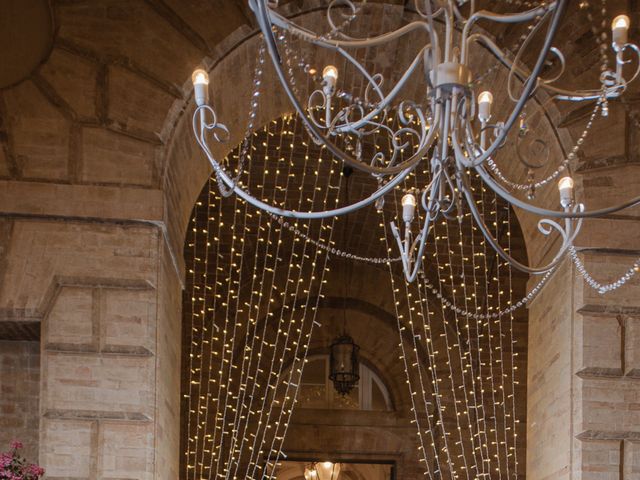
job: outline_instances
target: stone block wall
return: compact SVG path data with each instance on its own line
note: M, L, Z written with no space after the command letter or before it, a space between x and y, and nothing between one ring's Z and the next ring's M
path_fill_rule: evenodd
M38 412L40 387L40 354L38 342L18 341L0 341L0 451L7 451L12 440L20 440L24 445L22 453L27 459L33 462L37 462L38 458L39 418Z
M12 225L4 259L3 286L0 295L0 312L20 323L41 323L40 342L0 342L3 422L16 426L2 430L2 436L24 436L33 460L39 459L49 479L78 478L144 479L177 477L179 398L179 279L160 230L152 225L128 224L82 221L14 220ZM12 408L29 408L21 417Z

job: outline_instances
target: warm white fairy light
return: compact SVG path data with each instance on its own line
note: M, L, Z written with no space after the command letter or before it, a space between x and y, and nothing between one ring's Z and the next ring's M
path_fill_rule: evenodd
M216 420L214 432L213 446L217 451L216 478L219 474L219 469L221 465L221 449L224 444L224 437L226 433L226 423L229 416L227 413L234 377L231 370L234 365L235 343L238 330L238 314L243 312L239 307L240 291L242 284L243 264L245 256L245 239L244 222L240 222L238 218L239 208L238 203L234 203L231 234L232 235L231 248L232 255L226 278L232 282L232 288L227 288L227 292L225 305L227 312L225 319L225 328L223 332L223 355L219 373L219 387L222 387L224 380L223 375L226 368L228 380L225 384L224 406L220 409L220 397L218 395L217 412L222 412L220 416L216 415ZM229 311L234 296L236 302L233 313L231 332L226 331L229 327L228 322L231 316ZM221 417L220 437L217 443L215 439L219 417ZM241 218L247 218L248 206L245 202ZM236 241L238 237L241 244L239 253L236 246ZM233 420L232 438L235 428L235 419ZM238 257L238 265L234 260L234 256ZM226 359L226 352L229 352L229 359ZM210 467L214 457L211 456ZM240 235L236 234L239 227ZM227 337L231 339L230 346ZM243 357L245 352L240 352Z
M297 395L299 388L302 375L302 368L306 362L313 328L311 328L304 346L302 359L300 361L300 368L296 371L297 375L297 379L293 383L293 377L295 366L295 361L298 357L298 350L301 344L302 329L300 329L293 356L294 360L291 367L289 377L283 381L286 387L284 395L285 400L291 398L290 406L285 414L284 408L280 410L280 414L275 425L275 432L269 453L267 457L266 464L274 463L276 465L282 455L282 448L287 432L294 406L297 400ZM328 255L324 255L323 262L320 272L320 285L324 285L326 281L324 277L328 269L327 267ZM329 232L328 240L330 243L335 219L331 219L329 222L323 221L321 225L321 229L328 228ZM316 296L316 302L312 309L314 313L312 322L315 322L315 317L321 297L321 293ZM302 318L306 318L311 295L308 294L303 313ZM321 253L316 247L313 262L314 267L320 261L318 258ZM280 426L283 422L283 416L285 416L283 430L279 437L278 435ZM276 470L273 468L269 475L269 480L273 479ZM329 190L326 188L325 193L324 204L327 205L327 195ZM304 248L313 244L305 241ZM298 289L294 294L294 300L298 295ZM335 204L337 205L338 197L336 197ZM314 187L314 197L317 189ZM326 227L325 223L329 223L331 225ZM309 225L307 225L307 232L309 229ZM298 287L301 282L297 282Z
M462 384L468 423L467 428L471 435L471 446L475 465L474 469L477 476L486 475L486 460L481 446L479 417L475 395L476 389L472 353L472 340L469 318L463 316L467 338L465 342L460 332L458 313L454 309L454 322L457 338L459 358L462 372ZM467 259L462 241L465 237L462 226L464 222L458 221L458 248L461 262L462 290L464 302L464 309L468 310L469 299L467 289L468 282L465 270ZM451 291L455 291L453 265L450 260L449 265ZM447 249L450 253L454 252L450 242L449 221L446 225ZM471 387L471 405L470 403L466 377L463 372L468 368ZM471 416L472 410L476 419L475 430ZM456 296L452 295L453 305L457 306ZM473 227L470 232L471 242L473 242ZM467 345L466 349L462 348L463 343ZM472 272L475 276L475 267ZM478 454L481 459L478 461Z
M258 438L256 435L252 449L252 454L257 455L262 454L266 440L267 426L272 425L271 418L279 386L281 385L280 377L284 363L285 355L283 353L277 366L277 370L274 365L275 355L272 359L269 371L274 373L275 383L273 387L268 389L260 409L261 414L258 420L259 425L265 425L262 431L261 439L256 449L255 442ZM292 320L294 317L296 304L295 300L299 295L300 281L296 281L294 291L288 293L292 298L294 307L290 313ZM307 256L306 251L306 241L302 253L302 261L296 266L298 270L298 280L302 278L303 263ZM292 247L287 275L287 278L291 278L295 254L295 248ZM278 333L275 340L274 351L280 336L285 311L282 307L278 327ZM284 189L286 201L286 194L289 188L290 170L292 163L291 158L288 159L289 170L286 176L285 187ZM285 334L285 343L284 350L286 350L290 334L293 321L289 321ZM250 477L255 478L257 469L263 469L254 459L252 472ZM287 281L283 295L285 304L287 301L286 296L291 283ZM278 425L279 424L275 423L274 433L272 443L277 435ZM264 422L262 415L268 404L268 411ZM285 409L286 401L286 395L285 393L283 404L280 413ZM300 208L303 198L301 194L298 203L298 208ZM300 241L298 237L293 237L294 242ZM271 390L273 393L272 397L268 397ZM279 230L281 235L283 230L282 226ZM264 465L268 465L270 460L267 460ZM302 333L301 327L298 332ZM293 155L293 148L290 154ZM282 134L281 139L285 137ZM268 453L271 454L271 448ZM277 417L281 418L281 414Z
M423 430L420 424L419 415L415 399L414 389L411 382L411 376L409 372L409 365L406 350L404 344L404 337L403 333L405 328L402 324L402 316L399 303L397 296L399 291L394 282L394 275L391 269L391 265L388 264L392 292L399 337L399 346L401 350L400 356L404 366L411 404L412 417L417 429L417 435L419 440L418 455L424 463L427 474L430 478L434 478L429 467L429 460L425 446L425 442L423 436ZM383 220L383 224L385 231L384 237L386 244L386 251L391 252L388 244L386 228L387 222ZM414 333L411 329L408 334L413 337ZM421 394L426 395L424 387ZM421 367L418 367L418 371L420 375ZM430 431L432 432L431 426Z
M292 405L288 402L296 396L290 392L283 401L275 399L273 389L282 382L276 373L282 370L283 355L279 361L275 354L304 349L314 322L309 323L307 318L314 318L316 309L309 305L302 311L289 313L282 309L278 332L279 340L267 339L261 328L249 341L247 332L255 333L259 318L272 320L275 304L295 303L296 296L309 296L311 287L324 273L324 265L320 258L327 260L323 250L307 248L307 244L294 237L289 262L280 258L278 250L286 240L282 237L283 228L265 215L253 214L254 220L258 220L257 239L266 260L256 272L257 261L247 272L243 265L246 260L245 242L246 225L253 215L245 204L234 199L233 220L226 226L222 221L221 201L209 201L206 227L198 226L194 216L192 249L194 264L190 274L193 281L191 301L193 309L191 333L193 339L190 357L189 409L186 478L199 478L203 476L237 478L239 465L262 470L260 452L265 453L262 446L273 431L262 421L263 429L255 428L258 400L264 398L275 412L279 428L286 429ZM240 297L240 288L245 278L252 284L250 299ZM275 286L276 270L284 272L288 280L284 288ZM316 240L326 242L332 230L328 225L323 225ZM217 265L209 267L209 261L217 261L227 254L229 264L222 268ZM225 252L220 249L223 235L230 240ZM283 436L279 434L267 441L273 447ZM260 187L264 189L269 173L266 167ZM281 130L288 132L293 128L288 119ZM279 448L272 448L270 454L280 456ZM211 215L211 207L219 207L218 214ZM208 198L219 200L212 189ZM272 173L280 168L270 162ZM245 341L240 341L239 333L245 333ZM215 332L213 319L220 330L219 334ZM305 247L302 251L295 245L303 243ZM244 348L254 342L257 348ZM253 452L247 447L256 443ZM322 280L315 289L320 292ZM283 157L282 164L291 164ZM309 224L306 233L312 235ZM291 334L295 328L297 340ZM212 344L222 347L216 351ZM284 411L277 412L279 404ZM248 399L254 386L253 397ZM243 452L250 457L241 458ZM220 231L214 231L216 223Z
M446 222L438 222L433 231L435 251L427 264L436 272L438 281L432 286L423 275L416 283L417 290L398 287L389 262L390 278L400 330L405 335L399 341L407 342L407 331L425 347L429 360L426 370L432 377L430 388L425 388L420 376L422 365L418 348L400 346L411 399L432 397L434 401L423 405L430 420L429 408L440 417L433 428L418 431L426 434L442 428L442 445L426 458L420 457L425 463L433 462L443 478L459 479L510 478L518 471L515 392L516 388L513 321L501 317L513 314L513 294L510 268L504 263L495 264L497 272L492 276L488 265L489 249L483 240L477 248L471 219L466 217L465 224L469 224L470 234L465 233L460 222L455 230ZM493 220L493 229L505 229L509 243L511 238L509 211L505 219L497 212L503 205L498 205L493 195L485 199L486 191L480 190L478 203ZM416 321L423 321L423 335L415 336ZM509 339L510 349L506 352L502 336ZM474 335L470 322L473 318L476 323ZM430 451L418 444L419 453ZM450 300L444 290L445 285L451 291ZM447 471L440 466L440 460L445 460ZM396 217L402 215L396 201ZM442 376L437 373L442 368L449 371ZM506 363L505 355L511 356L510 364ZM486 272L479 279L476 272ZM437 313L437 323L430 320ZM478 301L482 299L487 303L482 305ZM509 333L504 332L508 323ZM431 472L425 468L425 476ZM436 342L440 344L439 353Z
M317 307L309 304L311 286L305 283L310 277L320 287L324 282L326 253L334 248L329 225L322 224L316 237L310 223L279 221L240 202L233 210L234 220L217 226L223 230L216 235L209 225L196 233L216 236L215 248L219 248L223 234L230 245L229 262L224 269L212 268L210 278L203 273L207 294L213 296L218 306L199 305L201 312L225 322L218 334L202 322L203 341L217 342L220 348L191 369L197 380L210 365L222 365L206 383L221 392L217 398L195 384L198 395L192 401L202 403L192 411L200 419L189 433L196 440L188 442L188 448L195 446L197 460L186 469L190 476L216 478L274 477L278 461L286 455L282 448L295 402L300 376L313 329L304 319L315 314ZM505 378L495 379L492 391L503 389L503 402L497 406L504 418L484 418L484 356L495 350L491 363L493 368L502 367L498 337L491 335L484 338L480 327L476 339L471 339L470 319L487 320L487 328L500 329L500 288L492 293L475 285L470 297L468 277L458 282L451 258L459 256L463 271L469 263L475 276L478 259L487 260L487 247L483 241L484 252L475 251L473 236L470 259L447 223L439 223L434 231L436 251L433 260L438 279L434 287L424 277L412 287L403 282L393 286L394 304L398 309L399 331L418 441L418 455L425 467L425 476L475 480L511 467L517 444L508 445L506 421L515 422L515 403L510 404L514 414L506 418L507 406L504 401ZM303 181L295 188L291 186L290 160L283 156L283 150L291 148L289 140L296 123L287 117L280 123L271 122L257 145L251 145L250 151L265 158L262 180L256 179L254 187L274 204L286 205L288 192L298 190L297 206L311 207L324 197L322 207L337 206L336 182L325 177L320 188L317 168L304 166L302 171L312 175L312 187ZM256 240L259 249L256 253L265 259L258 271L256 261L247 269L243 268L245 234L251 235L246 224L249 219L258 224ZM282 241L288 241L287 231L291 231L293 244L287 259L280 256ZM449 330L438 331L443 320L454 317ZM285 354L293 359L288 373L283 375ZM493 437L501 425L504 437L487 441L487 432ZM239 296L240 286L249 284L248 299ZM286 284L274 284L276 270L286 279ZM485 308L478 305L478 296L492 298ZM473 347L477 344L478 369L474 368ZM209 408L215 415L213 426L206 420ZM311 162L321 159L312 159L308 147L303 157ZM442 287L451 288L452 298L448 299ZM416 370L425 360L429 359L425 370ZM265 319L276 329L268 333ZM396 216L400 215L399 202L394 202ZM208 213L212 226L219 219ZM194 249L194 262L203 260ZM295 299L307 295L307 302L300 303ZM192 299L205 297L194 291ZM244 333L245 337L236 338L236 332ZM462 238L462 229L459 223L458 236ZM332 174L340 169L333 165Z
M474 313L475 324L476 332L475 338L477 367L477 374L472 370L472 378L475 380L473 384L477 432L477 439L479 446L480 457L482 462L479 474L484 478L490 477L490 455L488 449L488 442L486 433L487 429L486 419L484 413L484 392L482 351L481 347L483 337L481 319L477 316L482 308L478 303L480 297L479 290L479 283L476 272L481 266L476 264L476 260L479 256L484 258L486 255L486 245L482 239L482 243L485 247L483 251L476 250L475 233L478 229L472 222L470 235L471 251L472 281ZM468 311L468 307L465 303L465 311ZM464 315L468 321L470 316ZM478 404L478 395L481 401ZM483 198L479 201L484 203ZM469 340L471 345L471 334ZM465 278L465 285L468 283Z
M516 416L516 385L515 376L517 365L516 367L514 348L516 341L514 337L513 319L514 320L513 312L509 312L509 343L510 347L509 351L511 363L510 373L511 391L511 406L512 404L511 416L512 422L511 422L513 441L513 445L511 448L514 459L514 477L518 479L518 447L517 438L518 434L517 429L518 420ZM512 274L508 276L509 305L513 305L513 289ZM507 240L507 247L511 252L511 239L512 241L511 229L509 229ZM511 208L506 208L508 225L511 225Z
M300 374L294 383L293 376L297 371L295 363L298 358L298 351L301 344L302 329L298 329L298 336L293 354L293 361L290 369L289 376L282 381L285 388L284 396L285 400L293 397L286 414L284 408L280 410L275 426L275 431L266 462L267 466L272 462L277 463L282 452L282 447L290 419L297 396L302 370L298 370ZM306 238L303 247L302 257L306 256L307 248L311 248L315 252L312 264L314 268L319 261L320 249L313 248L314 244L308 240L309 236L310 225L306 223ZM300 363L301 367L305 364L313 329L311 329L308 336ZM316 195L319 190L318 184L319 176L315 175L312 198L308 199L310 206L314 204ZM324 255L324 264L321 270L320 285L325 284L324 276L327 270L328 255ZM294 305L298 305L296 301L299 296L300 281L297 281L295 291L291 294ZM303 319L307 317L307 310L309 305L310 293L307 297L302 315ZM323 208L327 207L329 188L324 188L325 192L323 200ZM329 229L329 243L331 243L331 236L335 219L331 219ZM279 429L283 421L283 413L286 417L282 434L278 436ZM309 145L307 145L305 156L305 171L309 155ZM331 184L331 178L338 168L331 168L328 183ZM317 311L320 294L316 300L316 305L312 307L313 311ZM320 226L321 230L328 228L323 220ZM272 469L269 478L273 477L276 469ZM339 203L336 195L334 208ZM299 203L303 201L301 195Z
M509 449L508 439L507 406L506 395L504 386L506 376L504 366L504 350L503 337L502 318L499 317L493 321L498 328L499 361L501 384L500 388L501 398L500 406L502 411L503 417L502 428L503 426L504 449L506 472L506 479L511 478L510 474ZM494 210L495 214L495 234L496 238L500 238L500 233L501 224L505 224L505 220L501 219L499 213L499 209L505 209L497 204L497 199L495 199L495 206ZM497 303L499 310L503 304L502 300L503 294L502 285L498 280ZM496 278L500 279L502 262L501 258L496 254L495 258L496 272ZM507 231L507 236L510 237L510 232Z
M259 345L253 383L249 401L249 410L253 410L253 403L256 396L257 379L260 375L260 368L265 346L273 352L270 367L265 371L266 381L266 387L262 396L262 405L257 407L257 420L251 421L256 425L249 448L249 458L246 464L245 474L240 478L246 478L249 470L256 462L256 457L260 454L260 450L255 448L260 434L261 427L265 436L268 423L263 423L264 408L272 388L271 381L273 367L282 326L281 320L276 326L276 337L273 344L266 344L267 328L273 315L271 311L272 306L271 295L280 290L276 284L275 270L281 265L280 250L282 243L282 228L275 228L270 222L268 228L269 234L266 238L270 239L272 230L277 232L275 243L275 251L272 252L273 264L269 266L268 259L264 262L262 276L263 280L271 275L271 284L267 288L269 295L268 301L264 302L266 306L261 316L263 320L263 326L261 335L262 341ZM276 150L280 155L284 139L284 132L288 129L290 120L288 116L279 135L269 135L274 122L268 127L265 145L265 160L268 160L269 144L274 138ZM276 166L275 170L274 183L278 184L280 170ZM263 187L266 182L267 167L263 171ZM275 200L278 192L275 188L272 193ZM281 298L281 304L286 303L286 298ZM288 191L284 190L285 202ZM243 444L240 445L240 453L242 453ZM286 278L289 279L290 269ZM284 291L279 295L284 296ZM261 286L260 292L264 291ZM296 249L294 244L292 250ZM287 281L285 288L289 285Z
M194 262L192 270L192 352L190 356L189 410L186 478L236 478L273 473L273 466L283 454L282 446L297 394L297 382L283 380L283 366L293 356L292 374L301 375L304 364L322 289L328 256L310 240L331 244L332 218L318 228L309 222L295 226L295 231L303 231L310 239L302 241L298 236L286 234L289 224L279 224L239 199L233 199L233 212L226 218L219 195L210 189L206 227L194 225L192 251ZM254 133L251 139L264 138L264 145L250 145L249 152L260 152L265 161L262 178L253 183L275 204L285 205L290 188L289 180L295 178L290 166L294 163L284 154L293 155L292 140L297 125L291 116L286 116L283 120L270 123L263 132ZM317 171L313 175L315 183L309 195L305 195L307 168L298 177L299 204L321 202L326 206L331 202L337 205L338 197L329 186L319 184ZM247 235L255 235L259 249L254 257L245 250ZM241 295L241 286L252 285L246 295ZM290 241L287 259L280 253ZM267 183L275 180L276 188L269 188ZM305 297L307 301L299 305L296 299ZM215 259L216 265L208 265L209 258ZM330 167L331 176L340 171ZM211 209L217 207L220 211L213 215ZM245 178L250 181L248 170Z
M246 340L243 349L243 354L241 371L242 385L236 401L236 411L235 415L237 420L234 423L235 429L226 463L229 469L233 469L233 477L235 478L240 462L246 440L246 435L248 423L244 421L242 433L239 435L238 429L240 428L239 422L243 418L245 410L250 411L255 393L256 378L259 365L259 360L256 365L256 369L252 375L250 372L250 368L253 363L253 355L255 350L256 340L260 340L263 337L257 335L258 322L256 317L252 322L253 329L244 339L251 338L251 346ZM256 274L257 261L255 262L252 276L251 291L248 306L254 305L254 301L260 301L261 292L263 291L267 262L264 263L261 275ZM265 168L262 175L261 186L262 190L261 194L264 199L265 185L267 178L267 169ZM263 219L268 221L267 216L263 217L263 211L257 211L260 221L259 231L263 229L262 223ZM269 223L267 226L267 244L270 244L270 240L272 231L272 227ZM246 394L250 377L253 378L252 389L247 399ZM271 125L267 125L266 134L267 141L272 137L270 129ZM282 127L283 131L288 128L290 118L284 118L284 124ZM260 276L260 286L256 292L255 281ZM259 342L261 346L257 357L262 357L263 342ZM266 329L268 315L267 313L263 324ZM242 438L240 445L237 445L238 437ZM280 237L276 243L280 245ZM254 253L259 254L259 249ZM267 142L263 145L267 148ZM245 371L245 364L247 367Z
M491 468L498 473L498 479L502 479L501 457L500 453L497 424L496 389L494 367L494 360L493 341L494 337L492 327L492 318L487 318L485 325L487 329L488 345L489 343L488 353L489 369L488 376L491 398L491 406L494 420L490 429L492 435L490 440L488 431L487 434L487 444L495 446L495 451L490 454L495 458L497 465ZM486 240L483 240L483 245L485 249L483 256L483 262L485 285L485 297L484 299L487 310L494 308L489 305L491 280L489 277L490 269L487 260ZM480 191L482 202L482 206L481 211L485 219L494 211L487 211L487 199L485 195L486 189L482 185ZM496 208L495 203L488 208Z
M458 435L458 442L455 443L460 447L462 452L463 470L468 479L470 472L465 451L465 436L463 432L460 419L465 415L469 421L469 412L468 407L460 413L458 405L459 401L456 392L456 383L454 367L451 356L451 351L455 349L449 339L448 329L445 327L450 324L447 318L447 314L442 302L440 302L441 317L445 323L444 333L442 335L445 341L445 348L449 372L448 376L453 400L453 406L456 423L456 428ZM452 252L449 242L448 222L444 221L440 224L445 227L445 231L438 235L434 235L434 263L440 278L438 285L438 289L441 296L443 296L443 283L450 283L453 301L455 302L455 289L451 267L451 260L444 266L440 266L440 249L444 248L446 255L450 257ZM453 321L457 338L458 351L460 348L460 337L457 317L454 315ZM464 369L462 358L460 353L460 364L462 383L463 387L465 385L463 369ZM473 441L472 429L468 432ZM444 278L440 277L440 272L444 273ZM442 241L446 239L446 245ZM447 275L446 269L450 270ZM466 386L465 388L465 398L466 396Z

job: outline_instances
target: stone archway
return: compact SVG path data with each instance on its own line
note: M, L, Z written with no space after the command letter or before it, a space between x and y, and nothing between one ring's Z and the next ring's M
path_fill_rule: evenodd
M17 374L30 377L31 422L8 414L2 420L30 440L30 455L38 455L53 477L177 477L178 336L180 289L184 274L180 256L188 212L209 168L194 150L189 129L189 73L205 57L223 62L226 54L252 34L251 15L240 3L224 2L218 10L207 3L102 1L54 2L56 33L51 56L24 81L0 92L0 164L1 244L0 337L31 342L30 350L15 355L15 365L29 365ZM637 427L624 416L625 392L633 390L638 367L635 343L620 340L634 338L637 321L636 285L605 299L582 287L582 279L567 265L531 308L536 368L531 371L532 400L530 436L537 449L531 456L530 478L564 477L594 468L634 475L630 458ZM631 130L636 103L612 105L610 121L599 125L599 135L588 143L586 157L581 159L584 192L593 206L607 206L637 190L637 150ZM604 278L614 278L637 252L637 218L631 213L591 222L580 239L589 268ZM575 10L567 13L567 27L557 40L579 61L576 69L569 72L569 85L589 78L595 64L589 45L590 26ZM585 110L551 114L562 121L561 138L565 146L582 131ZM142 377L113 391L107 387L111 375L133 367ZM219 78L237 78L245 59L251 65L247 48L245 57L229 55L231 62ZM583 453L609 451L608 459L621 457L620 462L602 466ZM544 243L526 245L531 258L548 255ZM290 14L312 10L317 4L292 2ZM119 395L145 400L143 405L111 401ZM610 403L599 408L595 398L604 388ZM535 225L530 221L524 236L534 238ZM71 358L83 369L60 367ZM288 110L279 98L273 114ZM61 335L52 338L47 324L55 325ZM616 421L606 425L595 421L604 415ZM83 335L64 335L65 330L82 329ZM138 333L129 336L116 333L130 328ZM132 458L127 446L141 447ZM73 449L73 462L64 452ZM27 401L18 395L16 405Z

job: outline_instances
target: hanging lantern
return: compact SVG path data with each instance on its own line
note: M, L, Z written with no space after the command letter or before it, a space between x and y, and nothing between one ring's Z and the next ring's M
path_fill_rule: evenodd
M351 337L345 334L335 340L331 346L330 357L330 374L329 378L333 381L335 389L342 395L346 395L355 387L359 380L359 367L358 356L359 346L356 345Z
M311 464L313 465L306 466L304 472L304 476L305 480L318 480L318 476L317 471L315 468L315 465Z
M341 468L341 464L328 461L317 462L305 467L304 476L305 480L338 480Z

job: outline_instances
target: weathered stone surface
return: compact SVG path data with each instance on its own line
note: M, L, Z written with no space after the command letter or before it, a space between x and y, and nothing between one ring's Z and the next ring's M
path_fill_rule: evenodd
M48 183L19 181L0 181L0 213L11 216L40 216L44 218L76 218L125 221L144 221L161 225L164 215L161 190L142 189L134 187L54 184Z
M146 142L101 128L83 128L82 133L83 158L81 179L86 182L104 184L131 185L150 187L157 187L156 147Z
M530 478L541 479L551 478L558 479L570 479L571 471L572 436L571 371L572 320L573 314L571 303L559 300L570 295L572 273L570 265L566 260L545 288L530 306L529 315L529 361L527 385L528 395L527 418L527 473Z
M68 176L67 166L69 151L69 123L64 117L43 95L32 82L27 81L3 93L6 105L8 122L11 126L10 136L13 153L17 160L23 178L43 180L66 180Z
M39 431L40 356L38 342L8 341L0 341L0 451L5 451L9 449L9 443L16 439L21 440L25 447L22 453L32 462L38 461Z
M79 118L96 121L96 108L98 84L98 64L60 48L54 48L47 62L43 66L39 73Z
M175 98L159 87L146 79L142 79L137 75L129 70L115 66L109 69L108 94L109 95L108 110L109 119L117 123L122 130L135 132L137 131L144 132L151 137L155 135L160 140L160 135L165 122L165 118Z

